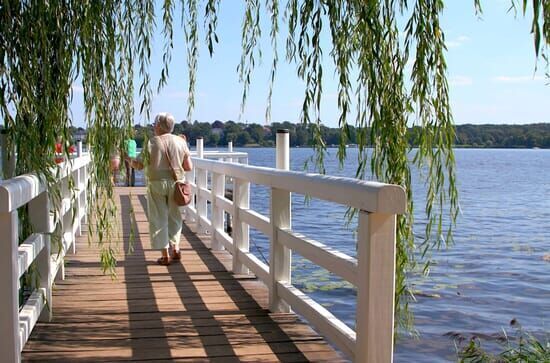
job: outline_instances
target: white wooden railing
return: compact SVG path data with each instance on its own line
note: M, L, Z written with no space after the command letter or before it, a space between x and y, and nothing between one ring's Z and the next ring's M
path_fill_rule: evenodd
M0 182L0 355L1 362L20 362L20 354L31 332L37 321L50 321L52 312L52 284L56 278L64 279L64 267L63 258L69 249L75 252L75 236L81 234L81 225L86 222L86 189L89 177L90 156L83 153L79 144L77 157L57 166L57 172L62 199L55 211L46 188L37 176L30 174L19 176ZM40 281L22 308L19 310L19 280L35 260ZM29 236L19 246L19 231L18 208L28 205L29 217L34 233ZM51 235L56 233L62 243L59 251L51 245ZM71 177L77 189L71 191L68 184ZM57 228L54 219L58 216L60 223Z
M398 186L347 178L289 171L289 132L277 132L277 156L276 169L244 165L213 160L206 160L202 140L197 140L197 151L193 160L195 170L188 175L197 202L187 207L186 215L198 232L212 234L212 249L225 249L233 255L232 272L242 274L252 272L268 286L270 310L280 312L296 311L306 319L354 361L374 363L391 362L393 358L396 224L396 215L404 213L406 206L406 195L404 189ZM293 231L291 217L291 193L297 193L359 209L357 241L357 259ZM322 306L293 286L291 282L291 251L296 252L318 265L343 278L357 287L356 330L352 329ZM262 262L249 251L249 225L262 232L270 238L270 256L269 265ZM271 187L270 217L264 216L250 208L250 183ZM223 211L232 215L233 232L231 237L224 230ZM227 199L224 194L226 177L233 178L233 200ZM207 217L207 201L211 204L211 219ZM208 188L208 175L212 183Z

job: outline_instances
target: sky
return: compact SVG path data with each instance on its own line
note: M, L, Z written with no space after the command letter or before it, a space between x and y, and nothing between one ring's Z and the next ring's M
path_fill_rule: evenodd
M483 14L476 15L473 0L447 0L442 19L442 27L445 33L448 50L446 55L453 117L456 124L520 124L550 122L550 85L544 74L545 66L544 60L536 59L530 27L529 12L526 18L509 11L510 0L482 0ZM262 62L255 70L245 111L241 113L242 84L238 80L237 68L241 53L242 2L229 0L221 2L217 33L221 43L216 45L213 58L209 57L203 41L201 46L197 77L196 96L193 120L212 122L216 120L232 120L250 123L266 124L265 113L272 53L268 36L270 20L262 18L263 23ZM186 54L182 31L176 25L170 77L167 86L153 99L152 116L159 112L171 112L179 122L187 118L187 77ZM286 34L283 30L278 40L281 47L279 65L273 93L271 121L278 122L287 121L298 122L304 91L304 83L296 76L296 65L284 62L284 46ZM337 104L337 81L327 47L324 56L323 94L321 117L325 126L337 126L338 115ZM73 85L74 97L71 108L76 126L84 126L82 88L77 82ZM162 67L163 40L159 35L154 46L151 72L155 86ZM136 93L136 123L145 124L152 122L139 115L140 98ZM328 34L324 34L322 42L328 46L331 40ZM204 41L204 29L199 38Z

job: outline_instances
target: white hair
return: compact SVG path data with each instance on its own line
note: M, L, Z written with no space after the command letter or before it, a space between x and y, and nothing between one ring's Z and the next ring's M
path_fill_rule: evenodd
M160 112L155 118L155 122L161 130L167 133L172 133L175 124L175 120L172 114L165 112Z

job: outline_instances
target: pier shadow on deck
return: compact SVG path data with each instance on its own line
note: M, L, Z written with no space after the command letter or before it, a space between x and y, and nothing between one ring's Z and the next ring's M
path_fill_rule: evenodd
M49 323L39 323L35 328L23 352L23 361L87 361L91 362L114 361L211 361L215 362L260 361L300 362L305 361L338 361L342 359L323 339L294 314L270 313L267 309L268 291L254 276L235 275L230 272L231 258L229 252L209 250L209 236L195 234L184 224L181 243L182 261L166 267L156 265L157 251L151 250L148 233L144 188L116 188L120 212L121 249L129 250L130 234L134 232L134 252L121 257L117 269L117 279L113 281L101 273L97 247L93 244L89 246L85 235L77 239L77 255L67 255L66 280L58 282L54 291L53 305L54 319ZM135 221L131 217L130 208L135 212Z

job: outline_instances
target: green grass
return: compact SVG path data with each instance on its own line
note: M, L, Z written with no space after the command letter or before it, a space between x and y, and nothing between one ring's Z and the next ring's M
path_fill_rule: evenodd
M470 339L467 345L463 347L458 353L458 361L466 363L521 363L525 362L550 363L550 335L548 334L543 339L539 339L531 334L523 330L514 318L510 324L516 329L514 336L509 336L505 334L505 339L499 342L503 349L502 353L493 354L486 351L481 345L481 341L477 336Z

